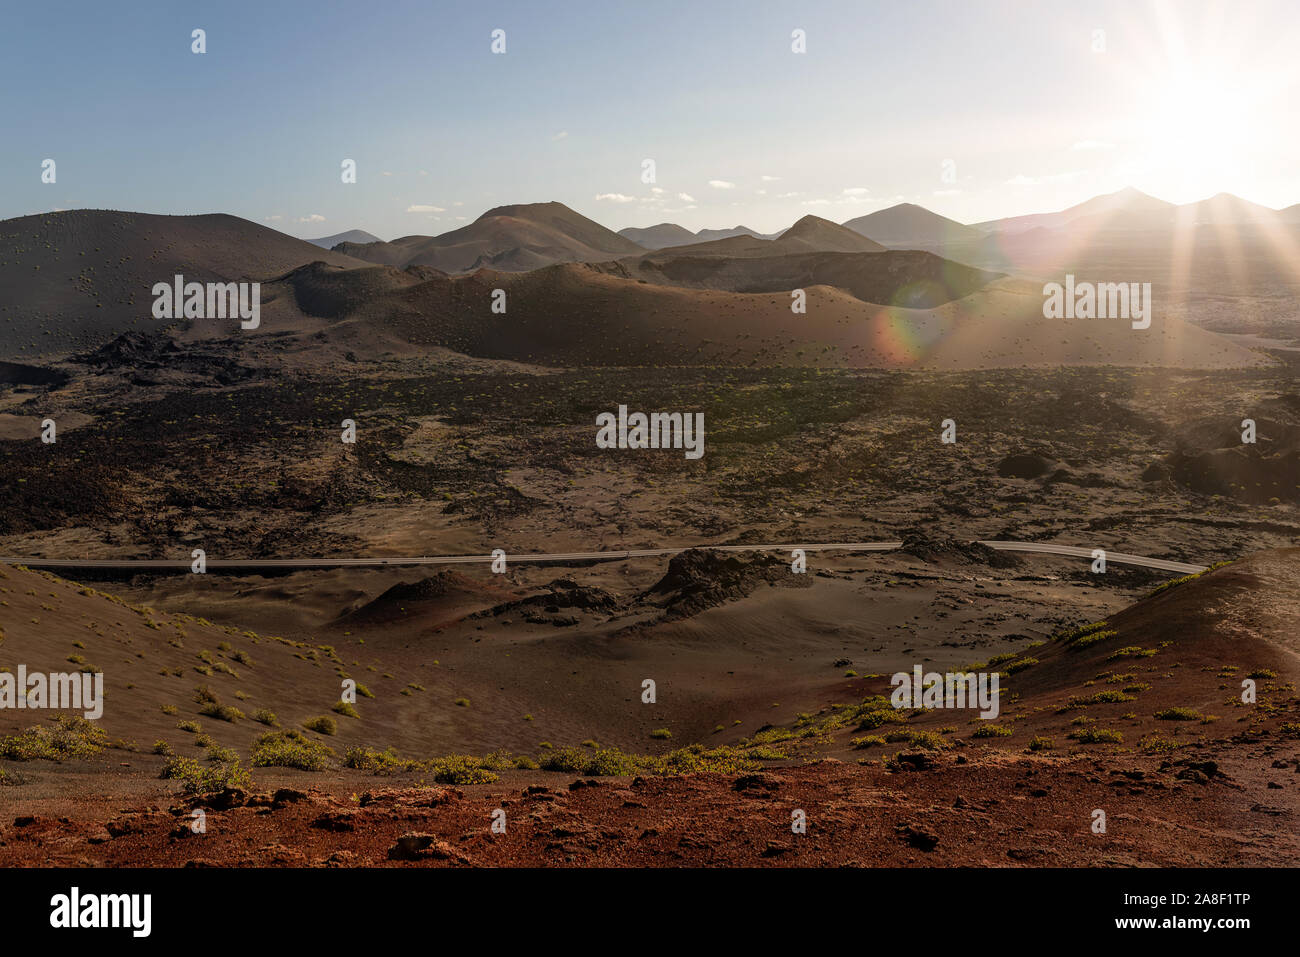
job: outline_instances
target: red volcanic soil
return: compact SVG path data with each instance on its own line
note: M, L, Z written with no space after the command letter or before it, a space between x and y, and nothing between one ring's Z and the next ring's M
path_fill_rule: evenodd
M0 864L7 866L408 866L1228 866L1293 864L1300 847L1294 826L1300 783L1295 741L1261 740L1253 744L1193 749L1172 760L1136 756L1059 759L985 751L960 755L907 752L893 766L844 764L834 760L743 775L594 779L515 773L495 785L450 788L364 778L330 779L284 772L284 786L261 792L232 791L195 800L161 796L128 802L118 795L12 803L0 832ZM192 832L192 808L205 807L206 832ZM796 810L804 813L807 831L796 835L790 826ZM1106 812L1106 833L1091 830L1097 809ZM505 834L490 829L497 809L505 811Z

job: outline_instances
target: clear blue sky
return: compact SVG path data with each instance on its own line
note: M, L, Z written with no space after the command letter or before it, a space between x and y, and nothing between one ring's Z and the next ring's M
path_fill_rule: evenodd
M305 237L362 227L386 238L451 229L496 204L558 200L614 228L671 220L693 229L738 224L773 232L809 211L839 221L907 199L966 222L1061 207L1130 184L1175 202L1192 201L1224 189L1274 207L1300 202L1299 2L1049 2L1042 0L719 2L405 2L57 2L6 4L0 23L0 219L58 208L95 207L167 213L228 212ZM644 158L656 160L658 192L640 180ZM357 160L358 184L340 183L342 159ZM492 29L506 29L507 54L489 52ZM189 52L194 28L207 30L207 54ZM39 181L44 158L57 161L57 184ZM791 53L793 29L807 31L807 54ZM1105 52L1092 50L1096 29L1105 30Z

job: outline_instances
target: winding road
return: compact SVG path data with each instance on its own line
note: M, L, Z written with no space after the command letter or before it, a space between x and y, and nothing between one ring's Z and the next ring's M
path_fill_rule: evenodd
M807 552L841 551L846 552L870 552L891 551L903 548L903 541L881 542L788 544L689 545L666 548L563 553L507 554L507 563L572 563L616 561L633 558L671 556L691 548L704 548L726 552L803 550ZM491 563L493 555L443 555L415 557L269 559L206 559L206 570L254 570L261 569L300 570L346 567L408 566ZM34 568L62 569L171 570L189 570L192 564L191 559L69 559L0 557L0 564L21 565ZM1092 559L1093 548L1028 542L984 540L973 542L996 550ZM1206 566L1107 551L1106 563L1137 566L1182 574L1198 573L1206 570Z

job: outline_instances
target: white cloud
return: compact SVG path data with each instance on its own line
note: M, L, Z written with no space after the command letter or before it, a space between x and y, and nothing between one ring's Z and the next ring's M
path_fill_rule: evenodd
M803 201L802 205L809 206L814 206L829 205L830 201L826 199L814 199L812 200L807 200Z
M782 178L778 176L762 175L760 178L762 182L774 182L778 181Z
M608 201L618 203L627 203L636 201L636 197L619 193L602 193L595 196L595 201Z
M559 141L565 139L568 135L567 131L562 130L558 132L551 136L551 141Z
M708 181L708 185L716 189L728 190L735 188L736 183L716 179Z
M683 192L678 192L677 197L680 201L688 203L693 203L697 201L690 194Z
M439 213L447 211L444 208L432 205L419 204L409 206L406 210L407 213Z
M275 221L279 221L283 218L280 214L277 214L266 217L264 221L272 222Z
M320 214L313 214L306 217L302 217L298 219L298 222L303 223L314 223L326 221L326 217Z
M850 196L863 196L868 195L869 191L866 187L852 187L851 188L847 188L842 191L843 195Z
M776 198L781 199L789 198L793 198L801 195L801 192L787 192L785 193L777 194Z

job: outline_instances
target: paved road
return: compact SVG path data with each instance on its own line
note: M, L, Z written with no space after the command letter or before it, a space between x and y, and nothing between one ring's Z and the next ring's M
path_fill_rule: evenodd
M207 558L207 570L232 569L247 570L268 569L299 570L344 567L409 566L460 564L486 564L493 560L492 555L445 555L439 556L373 558L243 559ZM61 559L0 557L0 563L50 569L189 570L191 559ZM692 545L666 548L564 553L507 554L507 563L575 563L676 555ZM904 543L900 541L883 542L693 546L727 552L756 551L791 551L797 548L807 552L824 551L864 552L898 550ZM1091 560L1093 548L1015 541L982 541L977 543L999 550L1077 557ZM1107 563L1131 565L1187 574L1205 571L1205 566L1107 551Z

